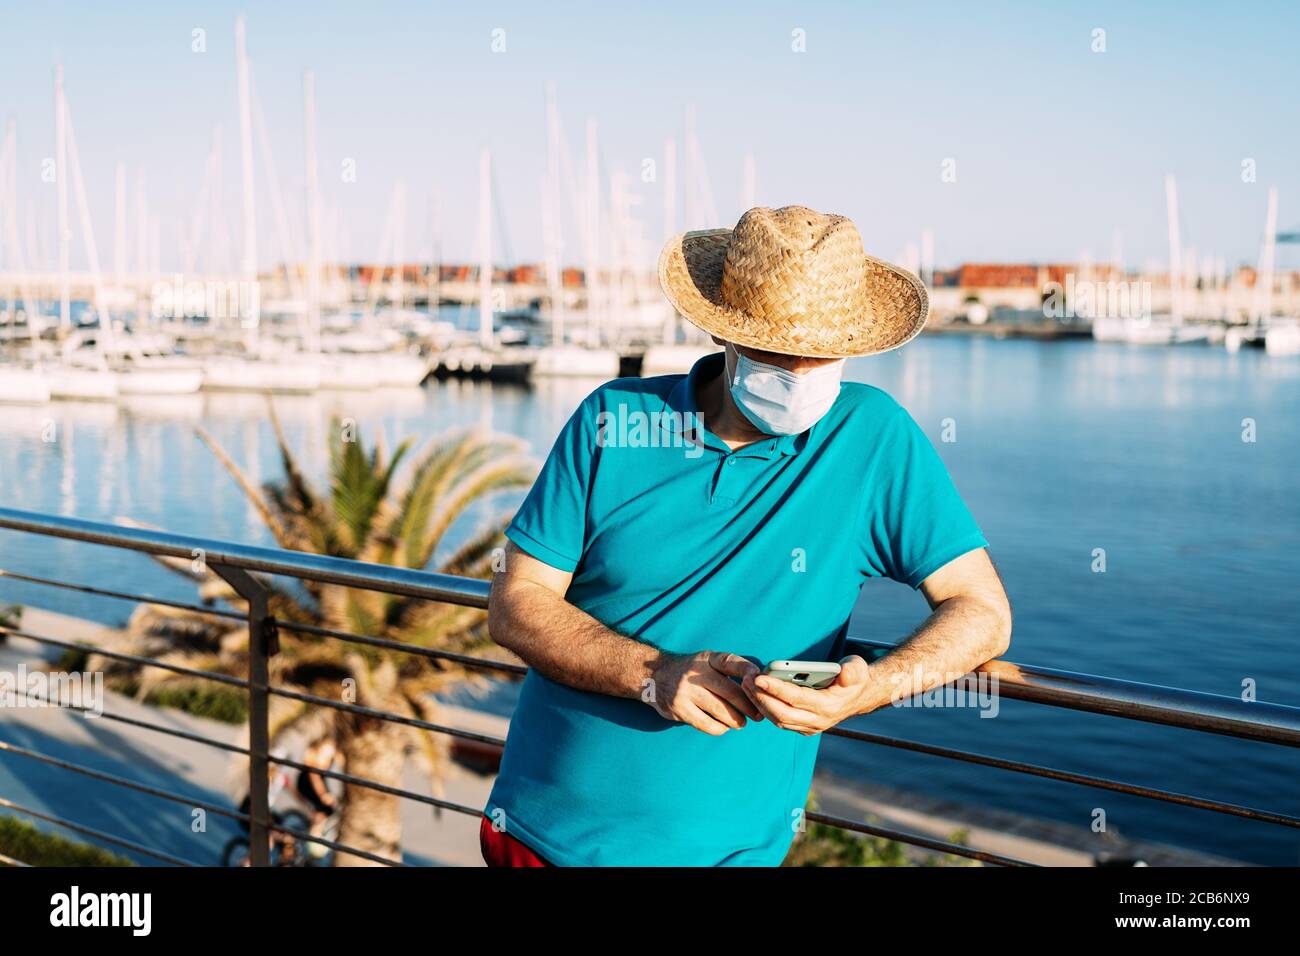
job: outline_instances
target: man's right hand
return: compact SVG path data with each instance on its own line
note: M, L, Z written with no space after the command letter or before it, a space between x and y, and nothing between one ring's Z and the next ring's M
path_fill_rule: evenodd
M762 720L762 715L735 680L759 673L758 667L748 660L735 654L704 651L692 655L664 654L652 668L652 675L641 698L667 720L682 722L714 736L745 726L747 719Z

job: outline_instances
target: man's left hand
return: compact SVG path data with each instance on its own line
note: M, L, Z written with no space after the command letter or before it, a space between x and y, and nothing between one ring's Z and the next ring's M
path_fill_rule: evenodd
M841 670L832 684L820 689L808 688L765 675L747 676L742 682L742 688L763 714L779 727L806 735L818 734L863 711L867 688L870 682L869 665L859 655L851 655L840 660Z

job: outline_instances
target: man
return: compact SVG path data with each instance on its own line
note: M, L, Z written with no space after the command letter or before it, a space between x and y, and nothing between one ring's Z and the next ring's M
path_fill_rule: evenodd
M676 309L724 347L683 375L616 380L592 392L569 420L510 528L505 567L494 579L489 607L490 634L529 664L481 831L484 858L494 865L778 865L798 829L822 730L961 675L1007 650L1011 611L981 534L928 440L903 408L878 388L839 381L845 358L896 349L921 331L929 305L924 286L904 270L865 255L852 221L801 207L751 209L733 229L688 233L671 240L660 257L660 283ZM917 631L876 664L848 656L835 683L817 691L760 675L772 659L833 660L841 653L848 620L865 578L885 576L922 590L933 611Z

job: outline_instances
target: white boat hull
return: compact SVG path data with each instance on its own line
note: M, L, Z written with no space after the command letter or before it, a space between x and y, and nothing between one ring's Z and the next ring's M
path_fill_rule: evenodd
M322 356L320 367L321 388L329 390L367 390L380 386L380 377L377 362L373 361L373 357L364 355Z
M649 347L644 354L641 372L642 377L648 377L669 374L680 374L689 372L696 362L705 356L719 351L718 347L714 346L677 344L679 345L658 345Z
M378 361L378 374L380 386L401 387L419 386L428 375L429 369L427 361L417 356L405 354L394 353L377 356Z
M322 387L322 367L310 358L297 361L218 358L210 360L204 364L202 371L202 386L205 390L292 393L310 393Z
M34 369L0 366L0 403L11 404L43 404L51 400L48 377L42 372Z
M109 401L116 399L119 394L118 380L116 375L108 369L81 368L68 365L47 367L46 372L49 382L51 398L60 400Z
M1120 342L1143 345L1169 345L1186 344L1209 341L1209 327L1176 323L1162 317L1139 318L1104 316L1093 319L1092 332L1094 340L1104 342Z
M620 360L617 352L605 349L590 349L574 346L549 346L537 350L531 374L538 377L581 377L611 379L619 376Z
M157 365L114 370L119 395L183 395L197 393L204 379L200 368L194 367Z
M1265 350L1268 355L1300 355L1300 324L1271 324L1265 334Z

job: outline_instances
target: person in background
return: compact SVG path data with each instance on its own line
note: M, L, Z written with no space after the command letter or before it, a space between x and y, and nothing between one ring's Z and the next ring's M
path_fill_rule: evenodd
M314 770L299 770L296 783L296 791L312 809L312 833L316 835L320 826L338 808L338 798L327 788L326 778L315 770L332 770L339 755L333 740L327 736L322 736L308 745L305 749L302 762Z

